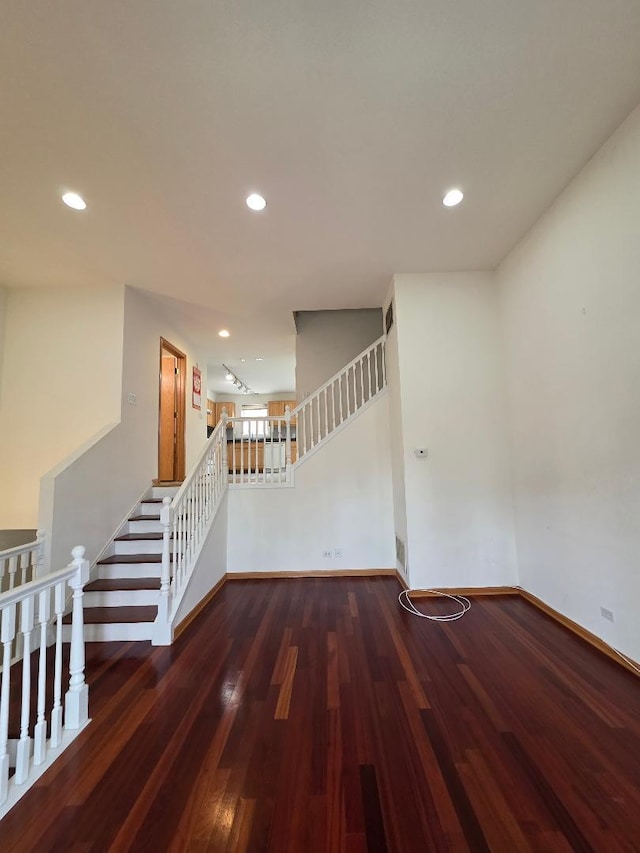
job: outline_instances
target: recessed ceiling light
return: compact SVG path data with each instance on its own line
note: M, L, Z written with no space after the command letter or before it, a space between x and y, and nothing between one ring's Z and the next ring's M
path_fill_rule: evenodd
M458 205L463 199L464 195L462 191L456 188L455 188L448 191L445 195L442 202L444 206L450 207Z
M251 209L255 211L262 211L266 206L266 200L260 195L256 193L252 193L247 197L246 202L247 206Z
M78 194L74 192L65 192L62 196L62 200L67 206L72 208L76 210L85 210L87 206L83 198Z
M243 363L246 362L246 358L242 358L239 360Z
M221 329L218 333L219 336L223 338L227 338L231 335L229 331L225 329Z
M262 361L264 360L263 357L256 357L255 361Z

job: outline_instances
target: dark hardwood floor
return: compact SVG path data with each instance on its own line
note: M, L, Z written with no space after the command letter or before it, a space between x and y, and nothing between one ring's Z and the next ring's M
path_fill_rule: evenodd
M397 606L398 583L392 577L247 581L229 583L172 647L152 649L147 643L90 644L86 651L92 723L0 825L1 851L273 851L478 851L636 851L640 849L640 681L517 597L475 599L470 613L457 623L433 623L410 616ZM420 606L436 611L442 604L425 600Z

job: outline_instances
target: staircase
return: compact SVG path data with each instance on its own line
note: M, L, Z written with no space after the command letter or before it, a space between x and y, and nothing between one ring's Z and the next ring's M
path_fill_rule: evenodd
M385 340L383 335L283 418L229 419L225 413L204 447L201 455L183 484L152 487L110 545L110 554L97 562L98 578L85 587L84 602L85 641L150 641L157 645L169 645L173 638L173 622L224 494L229 487L295 487L294 474L296 468L367 408L386 389ZM63 624L63 638L69 640L71 627ZM291 435L294 424L298 427L295 438ZM166 496L174 499L163 506Z
M98 578L85 586L84 606L85 640L89 642L140 640L151 640L152 625L158 613L162 555L162 533L160 523L160 510L164 496L174 497L179 486L160 486L151 488L150 494L141 501L124 528L112 541L112 554L97 561ZM70 639L70 629L65 616L64 639Z

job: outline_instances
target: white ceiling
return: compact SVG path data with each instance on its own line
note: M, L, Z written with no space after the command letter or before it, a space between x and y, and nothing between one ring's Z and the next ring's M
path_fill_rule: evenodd
M292 382L293 310L380 306L392 273L493 268L640 99L640 4L635 0L384 0L236 0L232 3L215 0L58 0L54 4L2 1L0 18L0 284L11 286L125 283L210 309L182 308L185 316L207 317L215 328L200 329L213 364L233 356L288 359L285 374ZM82 193L90 206L82 215L62 207L58 195L67 187ZM460 185L467 194L460 208L444 209L439 200L450 185ZM269 206L263 214L250 213L243 200L253 189L265 194ZM234 332L229 342L217 340L218 320Z

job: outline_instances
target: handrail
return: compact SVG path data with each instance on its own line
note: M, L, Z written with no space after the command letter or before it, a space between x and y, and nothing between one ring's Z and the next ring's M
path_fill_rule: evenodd
M370 353L386 341L386 335L383 334L366 349L358 355L350 362L338 371L320 387L315 390L296 406L291 412L292 417L296 416L312 397L316 397L361 361Z
M38 539L31 541L31 542L5 549L0 551L0 559L7 558L13 556L17 556L25 552L36 549L40 545Z
M57 570L37 579L33 580L7 591L0 593L0 609L15 604L56 584L69 579L77 573L77 567L71 562L67 567Z

